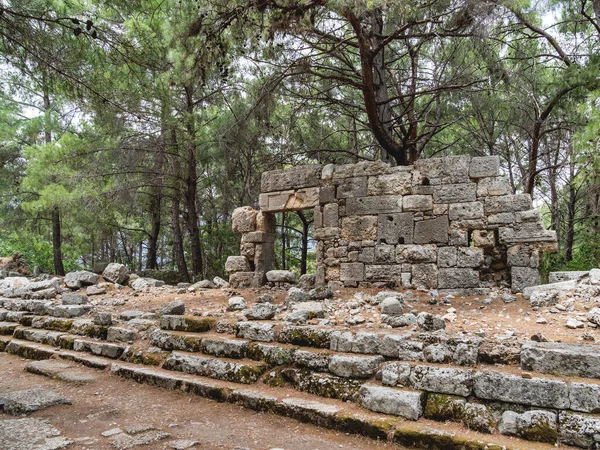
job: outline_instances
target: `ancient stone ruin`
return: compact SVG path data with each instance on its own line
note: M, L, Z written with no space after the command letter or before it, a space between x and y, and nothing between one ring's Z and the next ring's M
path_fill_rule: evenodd
M513 194L509 180L500 174L499 158L459 156L418 160L414 166L392 167L382 162L364 162L346 165L313 165L266 172L262 174L259 212L249 207L238 208L233 214L233 230L241 235L241 256L229 257L226 266L232 285L241 287L265 285L267 272L274 267L275 213L310 209L314 209L314 238L317 242L317 285L335 282L346 287L358 287L393 283L397 286L434 289L465 294L485 294L488 287L510 285L514 292L520 292L526 287L541 284L538 268L541 253L557 251L556 232L546 230L529 194Z

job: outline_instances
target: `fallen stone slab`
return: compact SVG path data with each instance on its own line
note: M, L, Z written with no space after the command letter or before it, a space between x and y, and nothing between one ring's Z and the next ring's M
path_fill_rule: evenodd
M589 276L589 271L563 271L559 272L549 272L549 282L552 284L566 281L575 280L580 280L584 277Z
M94 376L79 369L76 365L71 363L53 360L42 360L29 363L25 368L25 370L31 373L49 377L72 383L85 383L97 380Z
M71 404L71 400L51 390L39 388L30 389L12 392L0 395L0 404L5 413L12 415L23 415L52 406L64 404Z
M576 376L596 378L600 378L600 346L588 344L572 344L553 342L528 342L522 346L521 353L521 369L551 374L566 376Z
M109 440L114 448L118 450L126 450L141 446L148 445L159 441L168 438L170 434L160 431L151 431L133 435L122 433L110 437Z
M53 426L48 420L31 418L0 420L0 448L8 450L56 450L68 447L73 442L61 435L61 432Z
M524 298L529 299L533 293L540 292L556 291L557 292L565 292L573 290L577 288L578 284L578 280L571 280L555 283L525 287L523 290L523 294Z
M181 439L177 440L174 440L167 443L168 448L170 448L176 450L184 450L192 448L200 445L200 442L192 440L188 440Z

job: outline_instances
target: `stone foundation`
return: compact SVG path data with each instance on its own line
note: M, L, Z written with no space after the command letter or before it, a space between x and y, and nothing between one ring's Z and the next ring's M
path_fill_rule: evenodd
M334 282L347 287L356 287L392 283L398 286L477 294L490 286L510 285L514 292L520 292L526 287L540 284L538 268L541 253L556 251L556 233L546 230L529 194L513 194L508 179L500 174L498 157L460 157L422 159L413 166L392 167L382 162L364 162L348 165L304 166L263 173L258 211L246 207L235 209L233 216L233 230L241 234L241 256L228 258L226 269L234 286L260 286L266 282L266 274L274 265L275 213L310 209L314 209L314 238L317 242L317 258L316 281L318 285Z

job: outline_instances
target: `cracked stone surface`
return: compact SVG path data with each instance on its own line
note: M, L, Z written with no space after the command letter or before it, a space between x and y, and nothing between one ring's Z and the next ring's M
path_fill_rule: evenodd
M0 395L0 403L5 413L12 415L22 415L52 406L64 404L71 404L71 400L50 390L38 388L16 391Z
M57 429L47 420L31 418L22 418L18 419L4 420L0 421L0 450L56 450L65 448L72 443L68 438L61 436L61 432Z

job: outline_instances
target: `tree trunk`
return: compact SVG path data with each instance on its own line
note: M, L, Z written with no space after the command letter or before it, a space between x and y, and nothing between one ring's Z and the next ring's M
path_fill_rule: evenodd
M197 192L197 163L195 139L195 125L193 95L193 88L189 86L185 86L187 114L186 126L187 134L187 173L185 198L187 210L187 226L190 239L190 247L192 259L192 272L194 276L202 274L203 270L203 261L201 248L200 235L198 224L198 215L196 202Z
M162 176L165 154L165 131L163 126L158 145L157 151L154 156L154 160L152 178L152 193L150 199L150 203L149 207L151 219L151 229L149 235L147 261L146 265L148 269L157 269L157 252L160 232L161 228L161 211L163 191L162 185L164 180Z
M173 179L174 179L171 210L171 215L173 239L174 257L181 282L190 282L189 274L185 257L182 231L180 222L181 212L180 206L181 192L179 186L179 175L181 169L179 159L179 155L174 156L173 171ZM177 148L177 139L176 132L173 128L171 132L171 152L178 153Z
M281 224L282 250L281 257L282 263L282 267L281 265L282 270L286 270L286 234L285 227L286 217L286 213L282 211L282 226Z
M301 275L306 274L307 270L307 265L308 243L309 223L302 211L297 211L297 215L298 215L302 223L302 239L301 258L300 271Z
M65 276L65 271L62 258L61 241L61 226L60 215L58 207L54 207L51 213L52 229L53 253L54 269L55 275Z

